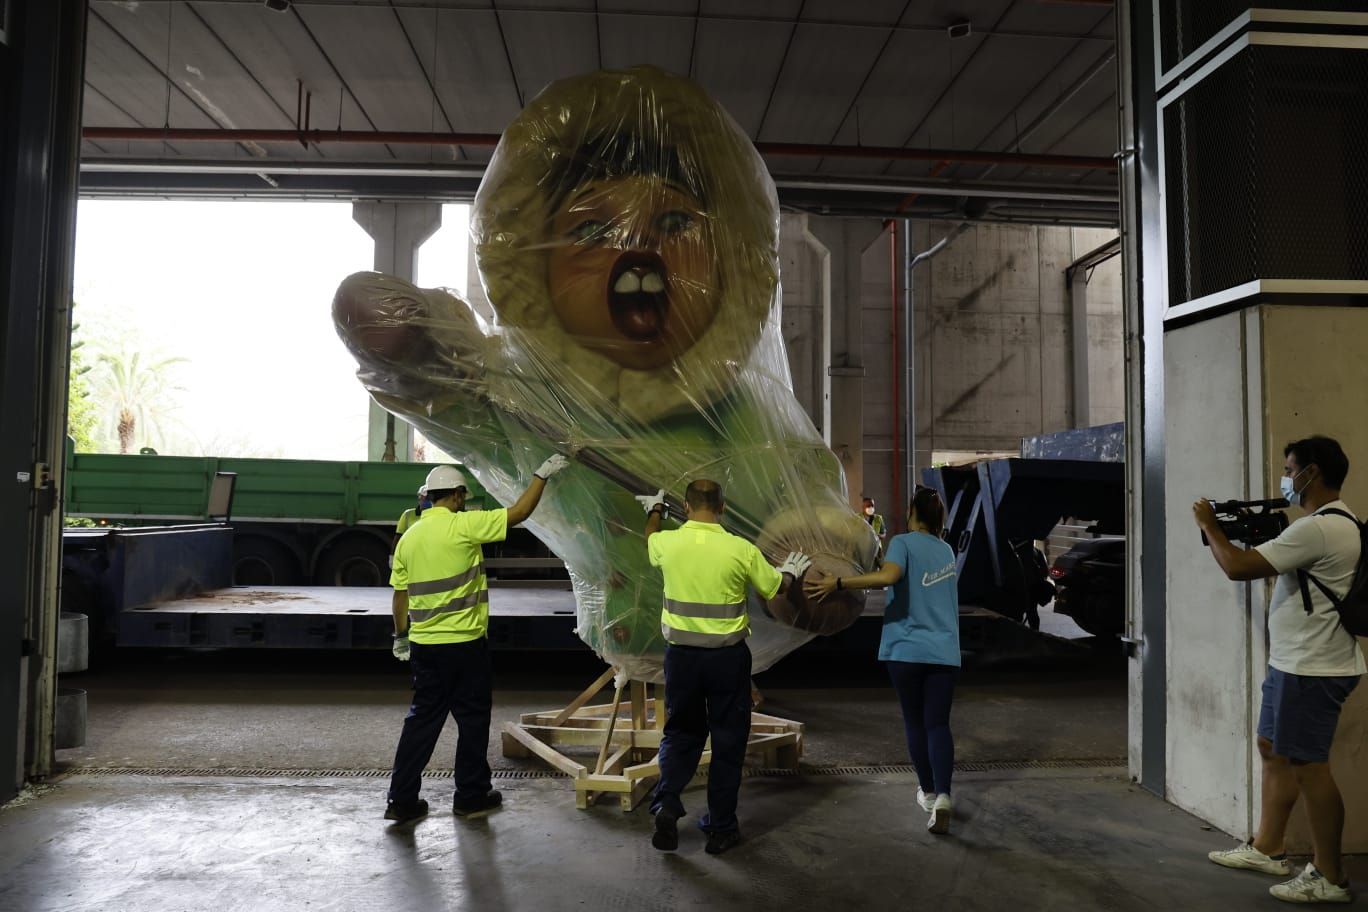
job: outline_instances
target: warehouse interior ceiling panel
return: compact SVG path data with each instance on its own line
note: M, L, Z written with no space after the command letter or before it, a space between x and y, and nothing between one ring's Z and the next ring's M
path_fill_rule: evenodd
M762 151L788 208L822 213L1109 224L1116 222L1116 131L1115 10L1108 0L442 0L273 0L274 10L260 0L92 0L86 73L82 187L85 194L347 196L378 194L468 198L500 132L548 82L597 68L650 64L695 78L725 106Z

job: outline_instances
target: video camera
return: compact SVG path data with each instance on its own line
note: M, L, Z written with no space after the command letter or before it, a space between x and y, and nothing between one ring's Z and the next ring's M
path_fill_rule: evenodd
M1230 540L1240 542L1252 547L1276 538L1289 524L1287 516L1280 511L1290 505L1283 497L1263 500L1241 501L1236 500L1211 503L1220 527ZM1204 532L1202 538L1203 545L1210 545Z

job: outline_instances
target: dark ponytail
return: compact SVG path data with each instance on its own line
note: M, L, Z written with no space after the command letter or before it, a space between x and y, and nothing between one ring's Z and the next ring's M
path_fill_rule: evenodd
M934 488L918 485L910 502L909 516L913 511L931 534L941 538L943 532L945 511L943 503L938 493Z

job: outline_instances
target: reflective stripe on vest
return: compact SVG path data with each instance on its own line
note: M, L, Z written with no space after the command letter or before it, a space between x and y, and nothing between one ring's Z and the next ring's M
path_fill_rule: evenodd
M718 604L682 601L666 597L662 607L662 634L668 642L680 645L708 647L723 647L742 641L749 635L748 617L745 602Z
M662 634L668 642L675 645L694 646L710 648L717 648L731 645L744 641L749 635L749 629L745 627L729 634L720 634L704 633L674 629L666 623L662 623Z
M418 582L410 582L407 590L410 597L440 593L460 588L478 578L484 571L484 566L481 562L462 574L438 580Z
M426 635L474 637L483 635L483 615L488 611L488 592L484 565L482 561L462 573L436 580L411 581L408 586L409 603L408 610L412 634L417 634L416 641L421 643Z
M412 623L421 624L443 614L452 614L478 607L488 602L488 590L481 590L465 596L453 598L442 606L429 609L410 608L408 613Z
M713 604L681 601L665 597L663 604L663 611L682 617L712 619L733 619L743 616L746 611L746 605L744 601L731 604Z

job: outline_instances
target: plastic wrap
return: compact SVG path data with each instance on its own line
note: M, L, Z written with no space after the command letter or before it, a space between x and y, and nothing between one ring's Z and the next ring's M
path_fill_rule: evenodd
M500 502L512 503L551 452L571 454L574 464L554 478L528 525L567 565L578 602L577 634L601 656L637 680L661 680L661 571L649 566L643 534L646 516L632 496L664 489L679 503L690 480L708 478L721 483L727 507L723 526L757 544L776 566L791 549L809 554L816 569L846 575L874 569L878 543L868 524L850 508L842 469L794 397L778 323L778 207L773 184L751 142L722 108L688 80L645 68L594 73L553 83L503 133L475 201L471 227L482 282L499 321L491 327L446 289L422 290L390 277L364 272L345 279L333 303L337 329L361 365L359 376L376 401L455 455ZM863 594L840 593L815 606L795 587L765 605L752 593L750 644L758 672L815 635L840 631L861 614Z

